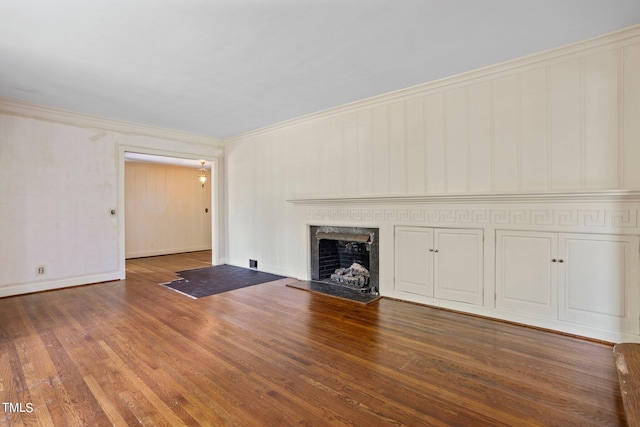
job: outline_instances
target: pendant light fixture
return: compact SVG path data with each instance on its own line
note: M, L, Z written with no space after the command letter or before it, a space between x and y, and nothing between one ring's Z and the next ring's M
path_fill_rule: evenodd
M206 172L204 167L205 161L201 161L201 166L198 177L200 182L201 182L203 189L208 178L207 177Z

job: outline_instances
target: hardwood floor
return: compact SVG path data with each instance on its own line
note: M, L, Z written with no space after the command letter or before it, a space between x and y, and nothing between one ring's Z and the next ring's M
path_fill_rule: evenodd
M384 298L367 306L286 287L280 283L264 284L194 300L158 285L175 277L173 271L207 266L210 252L137 259L127 263L127 280L0 299L0 401L13 404L0 406L0 425L100 426L105 425L306 425L513 426L532 425L581 426L625 425L611 346Z

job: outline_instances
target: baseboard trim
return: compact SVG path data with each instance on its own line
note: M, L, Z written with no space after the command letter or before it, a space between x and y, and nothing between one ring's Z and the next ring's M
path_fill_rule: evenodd
M130 253L125 255L125 259L130 259L147 257L167 255L192 252L211 250L211 246L197 246L199 247L183 248L176 248L160 250L148 251L143 251Z
M58 289L110 281L119 280L121 279L121 275L119 271L114 271L112 272L87 276L81 276L50 281L46 281L7 286L7 287L0 288L0 298Z

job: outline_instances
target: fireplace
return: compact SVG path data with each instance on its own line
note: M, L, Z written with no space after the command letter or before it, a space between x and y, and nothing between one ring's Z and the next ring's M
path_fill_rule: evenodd
M378 228L322 226L310 226L310 241L311 253L310 266L311 280L343 286L362 292L373 293L377 294L379 287L379 274L378 270L379 256Z

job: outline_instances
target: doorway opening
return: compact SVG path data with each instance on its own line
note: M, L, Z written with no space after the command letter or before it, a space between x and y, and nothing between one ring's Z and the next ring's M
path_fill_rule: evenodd
M146 150L122 148L120 162L121 169L119 195L120 249L121 277L126 276L125 261L126 259L211 250L211 264L216 266L218 234L217 192L218 182L216 175L217 159L202 159L189 156L177 157L175 153L169 153ZM203 167L208 178L202 183L201 177Z

